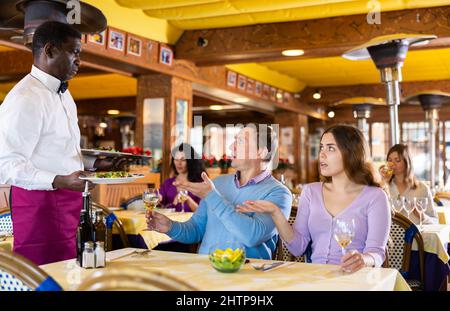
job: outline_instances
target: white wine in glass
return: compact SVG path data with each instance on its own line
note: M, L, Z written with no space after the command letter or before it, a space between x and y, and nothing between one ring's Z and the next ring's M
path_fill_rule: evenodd
M345 251L346 249L351 243L354 237L355 233L355 221L352 217L351 219L336 219L335 222L333 230L333 234L335 239L339 245L340 245L342 250L342 254L345 255Z
M157 189L150 188L145 190L142 196L143 201L146 207L147 211L153 211L159 203L161 199L158 188Z
M185 203L188 199L188 191L186 190L180 190L178 194L178 200L181 205L181 212L184 212L185 210Z
M147 212L152 212L156 207L159 203L161 199L160 194L158 189L157 189L150 188L145 190L142 196L142 199L146 207ZM150 231L152 230L145 228L147 229L143 229L143 231Z

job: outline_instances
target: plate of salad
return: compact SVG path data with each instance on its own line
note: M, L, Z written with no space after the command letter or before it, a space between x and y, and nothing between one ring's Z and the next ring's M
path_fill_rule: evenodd
M85 176L79 178L85 180L91 181L92 183L99 184L114 184L127 183L132 182L140 178L142 178L145 176L142 174L132 174L127 172L121 171L113 171L109 172L98 172Z

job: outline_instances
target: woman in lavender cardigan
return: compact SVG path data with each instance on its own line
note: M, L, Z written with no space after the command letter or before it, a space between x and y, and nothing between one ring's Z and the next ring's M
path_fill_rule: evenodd
M172 150L171 169L175 173L175 177L169 178L164 181L160 188L160 194L162 198L161 202L164 207L169 208L175 208L176 211L190 211L195 212L200 201L200 198L188 192L187 200L183 203L179 202L178 189L172 184L177 181L203 182L201 175L204 170L204 165L202 159L195 152L191 145L184 143L176 147Z
M277 206L267 201L248 201L242 206L236 208L242 212L257 212L270 213L278 229L280 236L292 254L299 256L304 253L310 241L312 241L312 254L311 259L313 263L334 264L340 264L344 271L354 272L364 267L380 267L385 259L385 250L389 233L391 221L390 211L386 194L375 180L372 167L368 159L369 153L367 143L362 133L354 127L343 125L335 125L325 131L321 138L319 158L319 168L322 182L309 184L303 188L294 225L291 227ZM337 220L354 219L355 223L355 234L344 255L340 246L333 237L333 229Z

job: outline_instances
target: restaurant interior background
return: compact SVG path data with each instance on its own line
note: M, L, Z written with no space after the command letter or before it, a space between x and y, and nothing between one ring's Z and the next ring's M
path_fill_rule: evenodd
M105 248L110 261L95 266L105 273L137 264L132 276L135 281L153 269L161 269L195 285L196 290L266 290L269 283L276 290L449 290L449 269L450 131L450 0L170 0L82 0L102 11L107 20L107 29L100 33L83 35L80 72L69 83L69 89L76 102L82 149L110 147L119 151L153 156L148 163L138 159L129 172L146 174L125 183L99 183L90 194L86 186L83 211L85 216L94 210L97 228L105 228ZM241 125L248 123L277 125L280 143L273 175L286 183L293 193L292 211L288 220L291 224L295 221L301 185L318 180L317 162L321 135L329 125L341 123L357 126L366 135L375 167L386 164L386 154L391 146L399 142L409 145L416 177L448 192L437 192L434 200L440 204L439 223L423 228L420 220L421 234L416 226L394 214L386 251L388 258L381 269L363 269L349 276L330 265L305 264L309 255L296 257L279 241L271 259L286 263L261 263L254 257L248 266L242 247L214 245L208 257L196 254L198 245L177 244L166 234L149 229L144 207L157 208L147 200L160 196L157 190L171 174L170 160L172 147L187 141L202 155L210 178L235 171L229 167L230 146ZM4 5L16 0L0 0L0 105L7 94L32 68L32 55L27 45L31 37L23 17L11 18L17 11L16 7ZM80 269L72 259L39 266L65 290L81 290L95 269ZM0 249L11 251L13 247L12 216L9 207L9 186L0 184L0 215L9 230L0 241ZM233 251L234 261L244 273L232 275L216 273L215 259L219 252ZM50 5L66 19L65 0L19 0L13 3ZM180 209L158 209L176 222L186 222L195 213ZM401 46L403 52L389 58L385 48ZM422 91L441 93L426 105ZM263 279L259 274L282 266L287 269L270 272ZM406 208L406 199L402 204L409 217L412 209ZM413 203L423 207L415 197ZM102 23L100 18L89 23Z
M189 141L198 152L218 161L206 161L214 175L221 174L219 161L224 154L229 155L228 147L237 129L225 128L226 124L266 123L280 125L280 171L285 173L291 186L317 180L316 160L321 132L330 125L336 123L358 124L350 105L335 105L346 98L367 97L383 100L386 96L384 85L380 81L380 74L371 60L353 61L342 57L343 52L379 36L398 33L433 34L439 37L428 44L410 48L403 67L402 98L424 90L450 91L449 6L449 1L436 0L396 1L286 1L234 1L232 6L220 1L205 0L199 1L86 0L102 11L108 19L108 27L105 33L84 37L81 72L70 83L70 90L77 104L82 139L81 144L84 148L110 146L117 150L130 150L133 146L152 151L153 160L145 170L160 173L160 181L170 175L169 165L170 149L176 141ZM401 142L410 146L416 173L422 179L429 179L429 146L428 123L421 107L402 103L399 108ZM31 54L21 43L21 33L13 30L0 30L0 102L14 85L29 72L32 63ZM375 163L384 161L389 145L389 116L385 105L373 106L365 129ZM447 138L450 134L450 107L444 105L440 111L436 150L439 182L443 185L450 175L450 145Z

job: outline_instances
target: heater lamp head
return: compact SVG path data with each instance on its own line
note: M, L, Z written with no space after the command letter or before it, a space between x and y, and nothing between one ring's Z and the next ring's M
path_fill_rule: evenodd
M350 60L364 60L371 59L371 55L369 52L368 48L378 46L385 45L394 42L402 42L403 45L409 46L421 44L427 44L429 40L437 38L435 35L417 34L391 34L393 35L388 35L376 37L363 44L352 49L344 53L342 56L343 57Z

